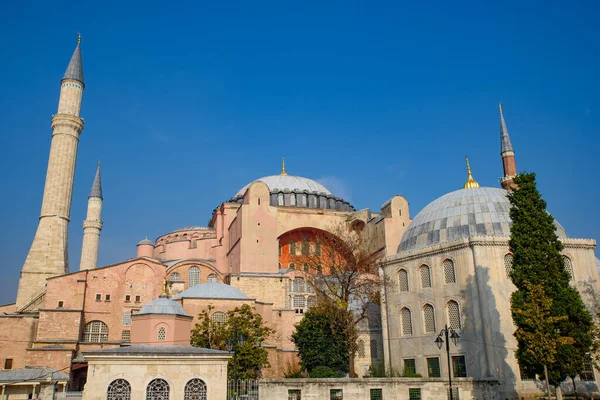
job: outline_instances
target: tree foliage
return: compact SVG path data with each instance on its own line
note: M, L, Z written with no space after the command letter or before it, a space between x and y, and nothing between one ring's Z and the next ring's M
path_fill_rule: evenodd
M198 321L191 333L191 346L222 350L227 350L227 340L237 341L241 334L245 339L245 343L237 348L237 377L241 379L252 379L260 376L260 369L269 365L267 350L260 345L275 331L265 325L261 316L254 311L249 305L245 304L227 312L227 320L223 322L213 322L210 317L214 308L211 304L199 314ZM234 362L233 358L229 361L228 370L229 379L234 377Z
M511 295L511 308L513 319L520 333L517 337L518 347L516 354L522 371L541 373L542 364L531 347L541 345L527 340L526 333L533 334L527 320L525 311L532 300L531 288L540 286L551 302L547 316L552 322L544 325L547 340L552 340L560 331L560 336L573 338L573 343L558 342L553 359L561 361L548 363L549 381L555 385L569 376L574 376L583 370L583 362L592 342L592 319L584 304L578 291L570 285L570 273L565 266L561 253L563 246L557 236L553 218L546 210L546 203L536 188L535 173L517 175L514 180L518 188L508 194L511 205L510 216L512 220L511 235L509 244L513 257L513 265L510 277L518 290ZM553 319L562 316L566 318Z
M292 340L297 347L301 366L312 375L313 370L318 367L329 367L335 371L348 372L349 368L350 338L348 328L351 324L352 317L346 309L341 309L330 303L320 302L304 314L303 318L296 327L296 331L292 336Z
M379 305L380 299L380 288L386 283L379 272L383 255L382 249L377 248L376 243L368 240L368 236L360 229L350 229L344 222L339 224L328 227L327 231L315 231L315 246L321 249L320 253L305 254L297 259L305 266L304 274L307 282L312 286L317 297L317 303L322 303L337 310L343 311L343 320L347 325L345 331L348 355L347 359L348 365L344 370L349 371L351 376L355 376L353 359L357 348L358 330L367 325L373 328L375 323L379 324L378 318L374 318L373 307Z

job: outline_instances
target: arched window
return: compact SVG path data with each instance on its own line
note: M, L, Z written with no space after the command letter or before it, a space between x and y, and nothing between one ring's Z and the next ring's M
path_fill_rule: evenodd
M160 327L158 330L157 337L157 341L162 342L164 342L166 339L166 328L164 327Z
M309 264L305 263L303 266L303 268L304 272L308 273L310 270Z
M284 206L284 195L283 193L279 193L278 196L278 206Z
M449 325L453 329L457 330L461 329L461 323L459 306L456 301L451 300L447 304L447 309Z
M399 287L401 292L405 292L409 291L408 273L406 269L401 269L398 274L399 276Z
M365 356L365 344L363 340L358 340L357 343L357 354L358 358L364 358Z
M423 315L425 332L428 333L433 333L436 331L435 316L433 305L427 304L423 307Z
M108 387L107 392L107 400L131 400L131 386L127 380L121 379L117 379L112 381Z
M153 379L148 385L146 391L146 400L169 400L169 384L165 380L161 379Z
M320 275L323 273L322 268L322 266L321 265L317 265L316 268L316 272L319 276Z
M295 265L294 263L290 263L289 266L289 270L295 270Z
M321 244L320 243L316 243L315 246L315 256L321 256L322 254L321 248Z
M445 283L455 283L456 281L454 264L450 259L446 259L443 263L444 275L445 279Z
M292 206L296 206L296 195L295 193L291 193L290 196L290 205Z
M427 265L422 265L420 268L421 284L422 288L431 288L431 282L430 269Z
M124 313L122 319L122 325L125 326L131 326L132 322L131 314L128 310L128 312Z
M504 256L504 263L506 275L509 279L510 278L510 274L512 270L513 266L513 255L509 253Z
M310 243L307 237L303 236L302 239L302 243L301 254L304 256L309 256L310 254Z
M216 274L212 273L209 276L208 274L207 281L210 282L219 282L219 279Z
M108 342L108 328L106 324L101 321L96 320L90 322L85 325L82 337L82 342L97 343Z
M296 243L295 241L291 241L289 244L289 254L292 255L296 255Z
M184 400L207 400L207 387L204 381L196 378L189 381L186 383L184 391Z
M170 281L175 282L179 282L181 281L181 277L179 273L177 272L172 272L170 276Z
M402 328L402 335L404 336L408 336L412 335L412 327L411 312L408 308L404 308L401 310Z
M373 359L377 359L378 357L378 351L379 347L378 342L377 340L371 340L370 343L370 348L371 358Z
M195 266L191 266L188 272L188 287L190 288L199 284L200 282L200 269Z
M569 274L572 280L574 277L573 272L573 268L572 263L570 258L566 256L562 256L563 260L563 264L565 268Z
M212 314L211 318L211 322L221 324L225 323L227 320L227 316L225 313L221 312L216 312Z

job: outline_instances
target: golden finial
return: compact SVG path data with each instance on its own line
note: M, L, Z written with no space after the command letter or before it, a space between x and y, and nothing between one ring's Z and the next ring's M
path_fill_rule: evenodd
M82 43L81 42L81 35L82 34L78 33L78 44Z
M465 156L467 168L468 175L468 179L466 183L463 186L464 189L477 188L479 188L479 183L477 182L473 179L469 161L468 156Z
M168 297L167 290L168 286L168 282L165 280L164 279L163 289L160 297Z
M100 166L100 161L98 159L97 165L99 169Z
M502 107L502 105L499 101L499 110L501 114L503 112Z
M282 158L282 169L280 175L284 176L288 175L285 170L285 161L283 156Z

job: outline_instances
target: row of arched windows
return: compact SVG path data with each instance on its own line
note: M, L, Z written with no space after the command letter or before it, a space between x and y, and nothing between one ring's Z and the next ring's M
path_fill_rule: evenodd
M512 254L509 253L504 256L504 263L506 276L510 279L510 275L512 271L514 258ZM574 278L572 260L567 256L563 255L562 257L564 266L572 280Z
M146 386L146 400L168 400L170 397L170 386L164 379L154 379ZM131 385L126 379L118 379L111 382L107 390L107 400L131 400ZM206 400L207 396L207 387L205 382L200 379L196 378L187 382L184 388L184 400Z
M302 270L307 273L310 273L312 268L311 267L308 263L304 263L302 267ZM321 265L315 265L314 268L315 273L319 275L323 273L323 270ZM292 262L290 262L288 266L289 271L290 270L296 270L296 264ZM279 264L279 268L283 267L282 266L280 262Z
M377 359L379 354L379 344L377 340L371 340L370 343L370 358L373 359ZM365 342L361 339L360 338L357 342L357 353L356 353L358 358L365 358L366 356Z
M459 305L453 299L446 304L446 315L449 327L453 329L458 330L462 328ZM437 331L436 326L435 314L434 307L430 304L426 304L421 308L422 315L423 329L425 333L434 333ZM400 313L401 319L401 336L413 336L413 326L412 311L407 307L402 308Z
M193 266L188 270L188 287L192 287L198 285L200 282L200 268ZM170 274L169 280L172 282L182 282L181 276L178 272L174 272ZM212 273L207 277L207 282L219 282L219 279L216 274Z
M447 259L443 261L442 266L444 278L445 284L456 283L456 275L453 260ZM431 268L427 265L424 264L419 267L420 287L423 288L431 288L432 286ZM406 292L410 290L408 269L399 269L398 275L399 283L399 288L401 292Z
M108 342L108 332L109 334L108 326L104 322L97 320L89 322L85 326L82 335L82 342L93 343L103 343ZM167 333L166 327L160 327L157 332L157 341L165 341ZM123 326L131 326L131 314L126 312L123 316Z

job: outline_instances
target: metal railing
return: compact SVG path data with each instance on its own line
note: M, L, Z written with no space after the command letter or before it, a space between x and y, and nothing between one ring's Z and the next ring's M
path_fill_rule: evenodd
M227 385L227 400L259 400L259 393L258 380L246 380L238 379L236 383L234 380L228 380Z

